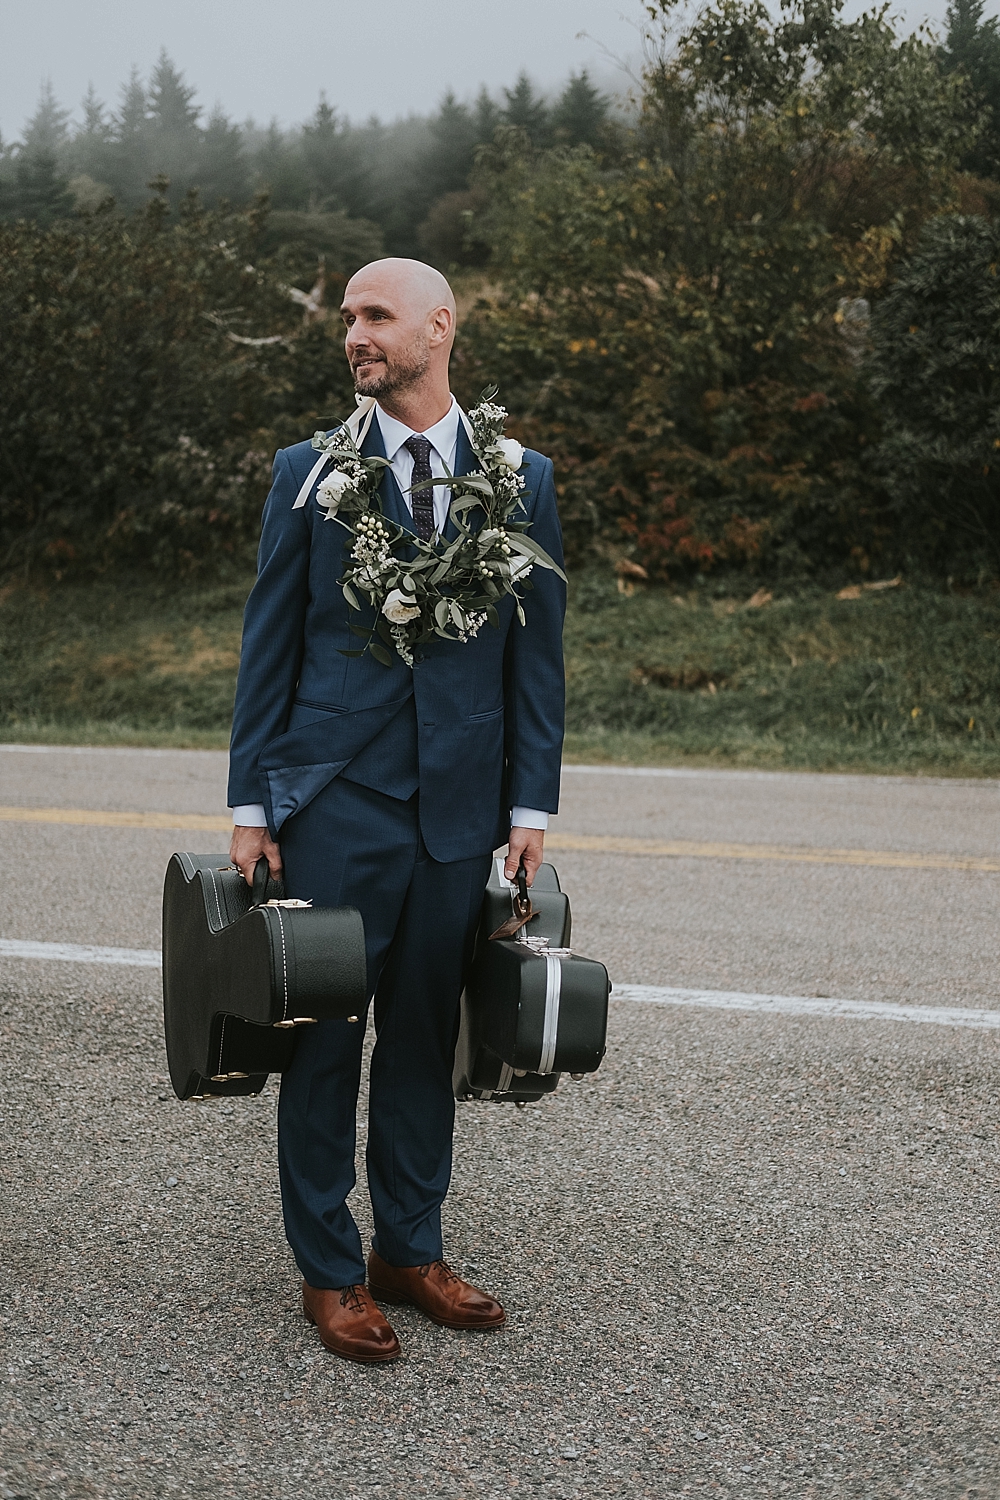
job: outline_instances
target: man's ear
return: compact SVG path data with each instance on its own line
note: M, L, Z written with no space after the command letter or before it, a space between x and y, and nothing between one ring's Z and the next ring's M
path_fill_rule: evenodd
M433 345L439 345L449 341L454 330L455 320L453 313L447 306L442 305L433 312L430 319L430 340Z

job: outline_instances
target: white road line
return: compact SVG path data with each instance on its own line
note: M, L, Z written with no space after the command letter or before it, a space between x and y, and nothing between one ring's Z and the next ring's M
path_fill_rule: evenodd
M616 1000L660 1005L685 1006L786 1015L807 1015L862 1020L876 1020L945 1025L1000 1030L1000 1010L899 1005L890 1003L659 987L615 983L612 998ZM162 960L158 950L121 948L6 939L0 939L0 956L26 960L65 961L82 963L159 968Z
M158 950L122 948L7 939L0 939L0 956L28 960L64 961L81 963L160 968L161 956Z
M864 1020L898 1021L990 1029L1000 1029L1000 1010L934 1007L874 1002L703 990L691 990L615 983L612 999L662 1005L689 1006L790 1015L806 1015Z

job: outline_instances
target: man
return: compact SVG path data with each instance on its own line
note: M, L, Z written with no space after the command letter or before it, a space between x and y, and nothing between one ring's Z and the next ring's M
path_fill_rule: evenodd
M328 1348L347 1358L373 1363L399 1357L399 1341L374 1301L413 1303L439 1324L459 1328L496 1328L506 1319L501 1303L458 1278L443 1259L440 1212L450 1179L454 1102L451 1080L462 990L494 848L506 842L509 879L523 859L530 881L541 862L547 815L557 810L563 722L562 626L566 593L557 573L535 568L521 626L509 597L499 607L500 629L487 626L465 643L435 639L420 649L412 666L341 654L359 646L339 581L349 549L349 533L316 504L315 450L305 441L278 453L264 517L256 583L247 605L231 747L232 860L249 881L261 854L285 880L288 894L323 906L354 905L363 916L376 1037L371 1064L367 1172L376 1232L366 1268L360 1237L345 1200L353 1187L356 1117L365 1025L334 1020L303 1028L279 1097L279 1167L286 1232L304 1279L304 1310ZM358 394L378 402L361 452L390 459L380 490L383 513L418 536L453 536L447 486L410 490L428 477L468 473L476 464L447 375L457 316L451 288L440 274L419 262L386 258L354 275L343 297L346 349ZM533 537L561 564L562 552L551 461L527 450L522 467L524 506Z

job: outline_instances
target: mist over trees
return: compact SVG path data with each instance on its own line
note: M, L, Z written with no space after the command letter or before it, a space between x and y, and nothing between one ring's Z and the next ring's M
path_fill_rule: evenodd
M453 370L457 396L466 404L497 381L516 437L553 457L569 558L656 583L738 570L765 578L879 578L902 567L974 582L1000 577L1000 29L978 0L951 0L945 39L903 34L884 8L845 21L841 0L706 0L681 29L674 0L650 0L649 56L629 113L580 74L547 100L522 76L497 97L443 98L432 116L354 125L323 97L304 124L290 131L205 116L177 67L163 55L149 80L131 77L114 112L89 94L77 124L47 88L22 140L1 153L0 182L0 568L47 566L58 572L133 561L192 572L249 560L273 449L333 425L352 405L336 289L357 266L384 252L414 254L456 274L463 308Z
M0 218L25 218L46 226L79 210L94 210L109 196L127 213L145 205L152 180L167 178L166 200L175 207L194 189L206 207L243 206L265 192L274 211L269 234L273 244L301 242L303 261L325 250L335 262L352 259L353 248L429 257L442 264L477 262L484 247L466 246L466 213L475 204L468 187L477 148L490 143L498 126L518 126L536 147L598 145L609 124L612 104L583 73L573 76L553 100L541 96L524 73L496 99L483 89L471 105L446 93L434 114L384 123L375 118L354 125L322 94L311 116L296 128L233 122L218 107L206 115L181 71L164 51L146 81L134 70L111 109L89 89L76 122L47 84L20 140L0 148Z

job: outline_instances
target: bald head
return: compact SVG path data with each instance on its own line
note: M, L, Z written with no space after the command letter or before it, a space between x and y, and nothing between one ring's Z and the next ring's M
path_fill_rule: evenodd
M387 257L370 263L359 270L349 281L345 294L345 299L359 292L389 295L404 302L417 316L427 316L440 307L448 308L454 325L456 306L454 295L446 278L432 266L412 259L397 257Z
M434 268L416 260L391 257L369 263L351 278L345 290L341 311L347 330L345 346L358 394L375 396L388 412L419 432L441 418L450 405L448 365L456 328L456 303L447 279Z

